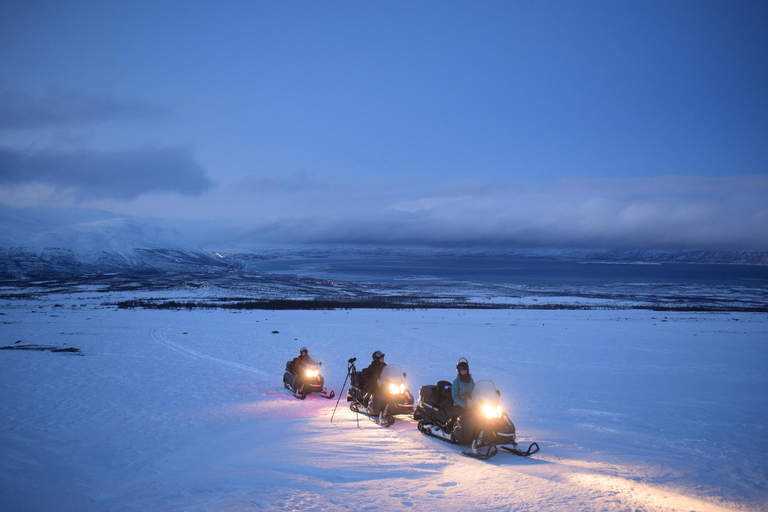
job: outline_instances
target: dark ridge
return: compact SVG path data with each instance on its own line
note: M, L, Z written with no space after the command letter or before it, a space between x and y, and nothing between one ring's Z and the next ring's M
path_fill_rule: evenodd
M175 310L188 309L275 310L328 310L351 309L440 309L509 310L647 310L659 312L744 312L763 313L768 312L768 307L701 305L661 305L657 304L639 305L615 305L605 306L574 304L500 304L469 302L458 300L441 301L437 300L415 300L411 298L393 297L374 297L361 300L331 300L327 299L305 300L284 299L266 300L245 300L229 302L222 298L217 301L188 301L137 299L102 304L106 306L115 306L119 309L164 309Z
M43 351L50 351L54 353L74 353L79 355L83 355L79 348L71 347L67 347L47 346L30 344L26 345L19 345L17 341L15 345L0 347L0 350L20 350Z

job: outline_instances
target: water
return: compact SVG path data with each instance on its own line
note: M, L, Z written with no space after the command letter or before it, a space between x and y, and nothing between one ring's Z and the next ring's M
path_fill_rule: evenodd
M583 262L571 260L498 255L439 255L427 253L413 254L353 255L326 254L315 257L294 257L258 262L259 270L280 273L288 273L334 281L385 283L389 284L429 282L437 284L460 282L533 286L603 286L615 284L663 284L768 288L768 267L759 265L694 263L639 263Z

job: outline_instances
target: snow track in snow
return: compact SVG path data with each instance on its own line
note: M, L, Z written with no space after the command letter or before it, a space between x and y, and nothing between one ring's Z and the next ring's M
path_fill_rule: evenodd
M179 353L192 358L199 359L203 359L249 372L257 374L269 380L273 377L269 374L261 370L242 364L204 354L187 346L177 342L171 341L165 333L173 326L171 325L161 328L154 328L150 331L150 335L153 340Z

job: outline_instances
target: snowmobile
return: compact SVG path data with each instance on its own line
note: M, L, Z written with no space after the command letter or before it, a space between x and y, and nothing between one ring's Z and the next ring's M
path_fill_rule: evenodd
M394 416L400 414L413 415L414 397L405 386L404 379L406 375L398 365L388 365L383 368L376 384L374 393L370 393L365 389L362 377L362 372L357 371L354 364L355 358L348 360L348 368L350 379L350 387L347 394L347 400L350 404L350 410L367 416L376 423L386 427L392 425L395 420ZM377 414L373 411L380 410Z
M539 446L534 441L526 451L518 449L515 426L499 404L500 393L491 380L481 380L476 383L472 392L471 406L457 417L456 413L461 409L454 406L451 392L452 384L447 381L440 381L435 385L425 385L420 388L418 404L414 412L414 419L418 421L418 429L423 433L454 444L469 445L469 449L461 452L465 455L481 459L487 459L497 454L499 447L511 453L522 456L529 456L539 451Z
M309 393L317 393L324 398L330 399L335 397L335 393L332 389L329 394L324 386L324 379L320 372L321 362L315 362L310 356L306 356L294 374L294 361L287 361L283 379L285 387L291 391L296 398L304 400Z

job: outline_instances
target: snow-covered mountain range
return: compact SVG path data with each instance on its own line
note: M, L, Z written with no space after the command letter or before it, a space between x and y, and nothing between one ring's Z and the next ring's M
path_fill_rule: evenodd
M6 279L36 277L54 277L59 278L121 273L193 272L197 270L214 269L226 266L214 255L187 243L183 235L177 231L159 224L128 217L118 217L96 211L83 212L73 211L38 211L24 215L0 210L0 275Z

